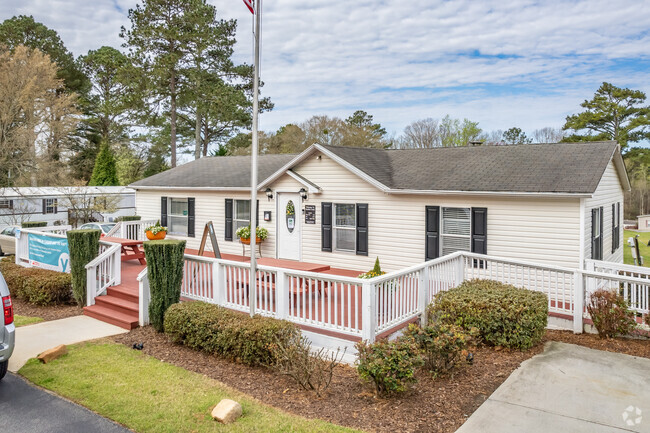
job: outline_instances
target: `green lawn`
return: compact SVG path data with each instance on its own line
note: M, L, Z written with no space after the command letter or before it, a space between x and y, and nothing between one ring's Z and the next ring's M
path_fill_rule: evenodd
M640 232L625 230L624 233L624 246L624 263L633 265L634 261L632 257L631 249L627 242L630 237L634 237L638 234L639 247L641 256L644 258L644 265L642 266L649 267L650 265L650 247L647 246L650 239L650 232Z
M14 315L14 322L16 327L18 327L32 324L42 322L43 320L42 318L38 317L24 316L18 315Z
M94 342L68 346L69 354L47 364L41 364L33 358L18 372L32 382L85 406L138 432L283 432L352 432L353 430L321 421L309 420L277 410L205 376L165 363L119 344L106 342ZM210 418L210 410L223 398L230 398L242 403L244 416L235 423L227 426L222 425Z

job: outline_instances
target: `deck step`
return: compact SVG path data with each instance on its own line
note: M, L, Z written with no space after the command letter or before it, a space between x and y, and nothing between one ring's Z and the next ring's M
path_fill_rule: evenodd
M116 311L131 315L135 314L137 316L139 313L139 303L128 300L111 295L98 296L100 297L95 298L96 305L101 305Z
M107 290L107 295L123 299L130 302L139 303L139 297L138 290L120 285L117 286L109 287Z
M96 305L83 307L84 315L103 321L128 330L135 329L138 325L138 314L127 314L112 308L105 306L96 304Z

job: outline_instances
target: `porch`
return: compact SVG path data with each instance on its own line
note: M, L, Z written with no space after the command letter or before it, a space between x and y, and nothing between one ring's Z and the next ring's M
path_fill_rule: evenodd
M367 279L357 278L364 271L334 268L326 264L285 261L267 258L259 259L255 281L251 283L249 257L224 253L219 260L210 253L200 256L196 250L187 249L184 259L184 274L181 290L182 300L200 300L245 313L253 311L257 314L291 321L301 327L316 346L329 347L351 347L353 342L363 339L371 341L391 334L413 321L426 319L426 306L441 292L474 278L491 279L545 293L548 298L549 315L555 326L580 333L589 319L585 306L588 295L600 287L620 291L631 304L631 309L640 315L650 313L650 269L605 262L587 261L585 269L575 269L464 252L458 252L378 277ZM87 314L130 329L139 325L148 324L149 284L146 267L134 261L120 262L119 245L101 242L100 256L87 265L88 285Z

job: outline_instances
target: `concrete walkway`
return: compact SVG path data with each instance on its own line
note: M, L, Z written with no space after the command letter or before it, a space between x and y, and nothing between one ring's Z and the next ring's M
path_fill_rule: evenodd
M9 360L8 370L15 373L25 364L28 359L33 358L44 351L61 344L71 344L129 332L125 329L85 316L81 315L63 319L45 322L16 328L16 343L14 351Z
M617 432L650 432L650 359L589 349L581 346L555 342L549 342L543 353L524 362L489 398L468 420L457 432L507 433L576 432L602 433Z

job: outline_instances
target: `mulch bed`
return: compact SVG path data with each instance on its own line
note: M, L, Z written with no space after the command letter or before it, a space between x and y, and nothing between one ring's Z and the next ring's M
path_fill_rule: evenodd
M603 339L594 334L574 334L570 331L565 331L547 330L544 341L557 341L584 346L589 348L611 352L621 353L641 357L650 358L650 339L644 339L625 338Z
M144 352L161 360L215 379L277 408L309 418L317 418L341 425L377 432L454 432L522 362L543 350L542 344L527 352L504 350L486 347L477 348L474 352L474 364L455 371L455 375L434 380L426 373L419 373L419 382L403 395L389 399L375 398L370 387L360 382L355 369L349 366L339 366L326 396L319 398L313 393L302 390L290 379L263 368L253 368L193 350L170 342L166 335L157 333L150 327L136 328L129 333L112 337L114 341L130 346L137 342L144 342Z
M76 305L37 306L18 299L11 298L14 308L14 313L23 316L39 317L46 321L55 320L79 315L83 314L83 309Z

